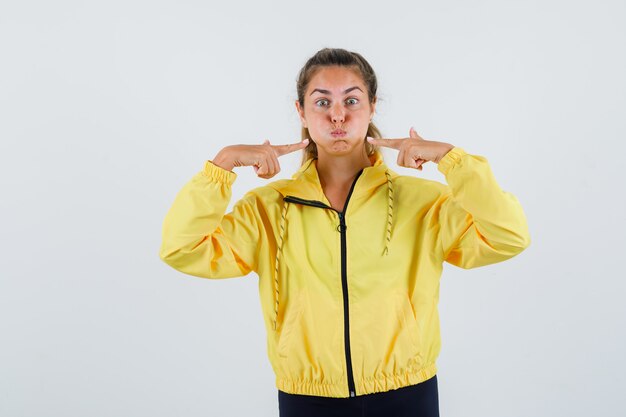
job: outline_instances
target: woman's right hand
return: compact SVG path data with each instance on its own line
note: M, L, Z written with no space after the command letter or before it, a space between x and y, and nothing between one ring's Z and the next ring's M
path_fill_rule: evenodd
M211 162L216 165L231 172L234 167L245 166L253 166L257 175L262 178L268 179L277 174L280 170L280 166L277 157L303 149L308 145L310 139L306 139L300 142L284 145L271 145L267 139L262 145L234 145L228 146L222 149Z

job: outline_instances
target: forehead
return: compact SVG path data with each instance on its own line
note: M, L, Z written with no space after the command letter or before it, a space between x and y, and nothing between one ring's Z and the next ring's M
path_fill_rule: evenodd
M338 66L330 66L319 69L312 77L307 88L308 93L317 88L328 90L334 93L338 93L353 86L359 86L365 93L366 90L364 82L358 70L348 67Z

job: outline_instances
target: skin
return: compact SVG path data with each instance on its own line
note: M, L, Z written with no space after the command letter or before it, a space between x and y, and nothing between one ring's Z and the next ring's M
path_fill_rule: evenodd
M280 170L280 166L278 161L278 157L303 149L308 145L309 139L300 142L283 145L271 145L267 139L262 145L233 145L223 148L212 161L215 165L227 170L232 171L234 167L247 166L253 166L258 177L268 179L276 175Z
M342 207L341 200L348 191L358 172L371 164L367 154L364 142L369 124L374 114L376 102L370 103L365 84L358 72L348 67L330 66L318 70L311 79L304 95L304 109L296 99L295 105L303 126L307 128L312 139L316 143L318 156L317 169L322 187L332 205ZM343 129L347 134L343 137L335 137L330 133L336 129ZM324 90L329 92L321 92L317 90Z
M444 142L426 140L419 136L412 126L409 131L409 138L385 139L375 139L368 137L367 140L374 145L386 147L398 150L397 164L402 167L413 168L421 170L424 163L431 161L437 163L454 147L454 145Z
M376 98L370 103L367 93L367 89L359 73L349 67L331 66L321 68L312 77L305 93L304 107L296 100L295 105L303 126L307 128L312 139L316 144L318 153L317 168L323 190L332 206L338 209L342 208L349 189L359 170L372 165L367 155L364 141L367 140L374 145L396 149L398 153L397 165L421 170L423 164L430 161L437 163L455 146L448 143L426 140L419 136L412 127L407 138L390 138L378 139L366 138L367 128L375 112ZM267 139L262 145L233 145L223 148L212 161L216 165L228 170L241 166L253 166L258 177L269 179L280 171L279 156L304 149L308 145L308 140L284 145L271 145ZM330 133L336 129L343 129L347 134L343 137L335 137ZM322 92L315 90L327 90Z

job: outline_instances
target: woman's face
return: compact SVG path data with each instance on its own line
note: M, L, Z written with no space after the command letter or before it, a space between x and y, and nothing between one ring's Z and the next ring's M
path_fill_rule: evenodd
M304 110L296 99L296 107L299 113L303 126L308 128L311 138L317 145L318 155L325 154L338 156L348 154L356 150L362 150L368 127L375 110L375 103L370 105L365 84L357 71L347 67L332 66L324 67L317 71L310 81L304 99Z

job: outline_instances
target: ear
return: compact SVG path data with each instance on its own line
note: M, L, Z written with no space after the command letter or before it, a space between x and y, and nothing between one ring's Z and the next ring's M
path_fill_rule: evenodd
M374 116L375 112L375 108L377 103L377 99L375 96L374 99L370 106L371 111L370 116L370 121L373 116Z
M295 100L296 111L297 110L303 126L303 127L307 128L306 120L304 114L304 110L300 105L299 100Z

